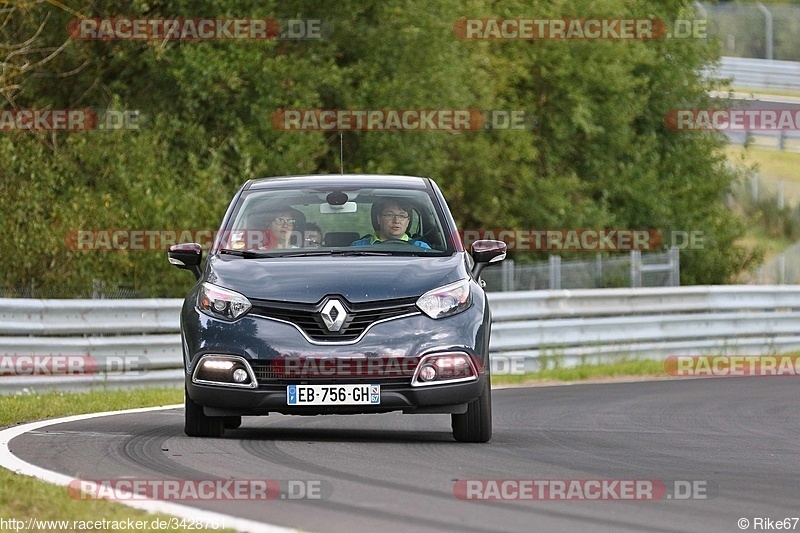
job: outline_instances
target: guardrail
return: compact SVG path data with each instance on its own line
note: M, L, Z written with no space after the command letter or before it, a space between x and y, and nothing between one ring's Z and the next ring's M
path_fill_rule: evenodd
M725 354L754 355L800 350L800 285L772 286L708 286L530 291L489 293L494 322L490 349L493 364L515 357L526 371L537 369L543 357L558 357L566 367L582 361L598 362L624 356L640 356L658 360L670 355ZM0 299L0 356L52 355L89 357L96 365L93 373L74 375L7 375L0 377L0 394L30 389L84 390L91 387L181 386L183 378L178 315L183 300L34 300ZM120 361L141 361L140 371L125 371ZM5 370L0 357L0 376Z
M703 354L758 355L800 350L800 285L774 286L694 286L667 288L614 289L559 291L534 291L510 293L489 293L493 316L491 352L494 359L522 358L525 370L535 370L543 356L557 357L564 366L572 366L582 361L599 362L626 356L641 356L652 359L662 359L670 355L699 355Z
M53 388L59 390L86 390L90 388L117 388L156 386L179 387L183 379L179 327L179 316L182 299L71 300L0 299L0 394ZM90 371L64 375L8 375L1 356L50 356L85 357ZM127 368L132 362L138 366L135 370ZM49 372L51 368L41 368L41 372Z
M716 77L733 78L733 87L745 89L769 89L800 90L800 62L732 57L722 57L720 66L716 71Z

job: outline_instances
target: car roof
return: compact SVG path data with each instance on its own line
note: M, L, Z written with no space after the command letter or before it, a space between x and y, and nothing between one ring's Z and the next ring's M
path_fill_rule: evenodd
M428 188L427 178L411 176L390 175L352 174L331 174L327 175L310 175L288 176L255 179L247 182L243 190L261 190L275 188L300 187L328 187L335 186L343 188L363 188L374 187L424 190Z

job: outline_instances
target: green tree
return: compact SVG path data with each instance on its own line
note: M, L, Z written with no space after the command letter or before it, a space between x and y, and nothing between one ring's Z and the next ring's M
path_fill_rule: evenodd
M723 283L754 259L736 243L743 225L722 201L736 176L725 166L722 135L670 131L663 120L671 109L710 107L708 91L716 86L700 75L718 54L713 44L702 40L488 41L461 40L453 32L453 23L462 17L617 18L691 18L690 3L673 1L655 6L642 1L611 0L573 3L471 0L430 3L418 0L268 1L255 7L239 0L169 1L158 3L101 0L74 11L47 3L23 2L8 12L1 39L8 48L30 40L24 54L11 54L2 87L7 108L140 110L142 127L133 131L49 132L1 132L0 200L5 208L0 223L0 289L34 286L38 294L69 297L89 294L94 278L110 283L132 283L143 296L178 296L185 293L192 278L168 265L163 251L78 251L64 241L78 229L214 229L236 189L247 179L272 175L339 172L339 135L335 132L285 132L271 125L272 114L281 109L441 109L522 110L536 123L522 131L421 132L344 132L344 168L346 172L410 174L433 177L441 185L461 228L647 228L706 232L706 249L683 254L682 283ZM237 17L320 18L332 32L323 40L217 41L69 41L67 25L77 17Z

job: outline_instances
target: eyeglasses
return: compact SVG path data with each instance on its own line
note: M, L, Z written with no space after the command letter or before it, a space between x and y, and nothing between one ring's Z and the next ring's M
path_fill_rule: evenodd
M293 219L289 218L289 219L280 217L282 218L275 218L273 222L281 226L286 225L291 225L291 226L295 225L297 219Z
M387 213L382 213L381 216L386 219L393 219L401 221L405 221L409 219L409 215L405 214Z

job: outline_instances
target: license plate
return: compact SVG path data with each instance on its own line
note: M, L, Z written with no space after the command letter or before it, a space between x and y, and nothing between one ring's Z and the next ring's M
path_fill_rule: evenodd
M361 385L287 385L287 405L359 405L380 404L380 385L372 384L365 384Z

